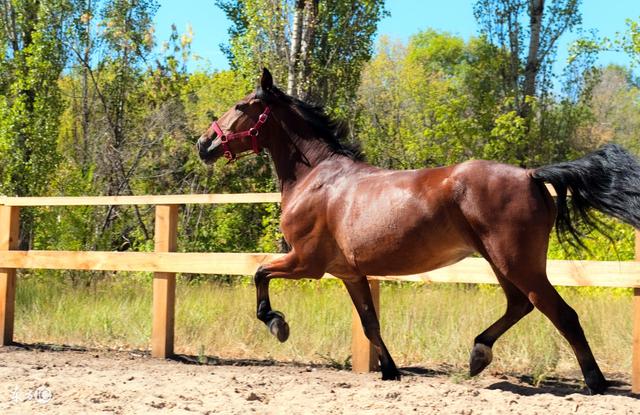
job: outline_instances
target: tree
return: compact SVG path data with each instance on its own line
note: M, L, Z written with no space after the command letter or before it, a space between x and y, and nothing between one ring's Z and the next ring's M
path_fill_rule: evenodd
M486 37L472 38L466 43L461 38L432 30L426 30L412 36L407 46L381 39L378 52L364 70L359 91L357 134L370 161L386 167L411 168L457 163L472 158L482 158L523 165L540 165L570 157L575 150L582 148L582 132L591 120L586 98L590 86L586 83L580 87L576 97L551 95L531 100L531 123L519 115L513 105L513 96L504 95L504 84L500 69L510 60L510 55L488 41Z
M358 85L362 66L370 57L373 37L379 21L385 13L382 0L368 0L356 2L340 0L217 0L216 4L223 9L233 24L230 30L230 47L226 49L232 67L248 79L254 79L260 68L265 65L270 68L279 84L287 85L289 94L326 105L334 114L346 119Z
M640 145L637 134L640 129L640 87L633 80L631 72L626 68L611 65L603 69L594 79L595 83L587 100L594 120L584 129L583 133L590 141L591 146L595 147L610 141L615 141L640 155Z
M365 68L359 92L359 112L357 133L363 144L363 148L369 160L379 165L392 168L414 168L449 164L480 156L494 122L482 123L485 111L495 116L495 107L476 112L478 104L493 102L488 98L494 95L494 90L484 90L474 82L479 81L484 87L491 85L484 82L485 76L479 74L478 69L485 68L490 74L491 64L498 58L497 51L480 39L473 39L467 45L461 38L432 30L427 30L413 36L407 47L382 38L376 55Z
M61 104L58 80L66 62L66 58L61 41L64 24L68 11L68 3L63 0L22 0L18 1L2 0L0 4L0 61L2 65L0 84L0 159L4 160L0 169L3 179L0 185L0 192L22 196L45 195L48 191L48 183L60 159L56 142ZM33 226L36 219L33 212L23 212L20 242L22 249L31 246Z
M579 11L580 0L557 0L548 2L546 6L544 0L478 0L474 7L474 14L481 27L481 33L493 44L498 46L509 58L502 66L500 73L503 79L503 93L507 96L512 96L514 108L519 116L527 120L531 114L530 97L539 97L548 94L551 86L549 79L558 39L567 31L569 31L581 23L581 15Z

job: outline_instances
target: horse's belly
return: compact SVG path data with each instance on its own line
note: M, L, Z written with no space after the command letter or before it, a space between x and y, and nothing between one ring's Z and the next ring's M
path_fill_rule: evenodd
M381 222L353 229L348 239L346 250L352 254L346 257L352 257L358 270L367 275L403 275L429 271L454 263L470 255L474 250L467 242L462 233L445 214L427 215L418 215L413 211L413 218L409 220L401 220L402 216L395 216L396 221Z
M395 249L378 249L374 246L362 248L356 251L354 256L358 268L364 275L404 275L425 272L453 264L467 257L474 252L474 249L461 242L455 243L429 243L406 246L402 243Z

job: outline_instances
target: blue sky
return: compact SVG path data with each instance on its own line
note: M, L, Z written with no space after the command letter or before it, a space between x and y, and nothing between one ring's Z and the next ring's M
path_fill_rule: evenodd
M203 59L191 64L189 68L225 69L229 67L226 58L220 51L219 44L228 42L227 30L229 23L222 11L215 6L214 0L159 0L160 6L155 19L157 37L160 44L169 37L171 24L175 23L179 31L184 31L189 23L194 33L192 51ZM387 0L386 8L392 14L380 22L377 36L388 35L393 39L408 40L411 35L423 29L430 28L447 31L465 38L477 34L477 25L472 13L474 0ZM582 0L583 28L584 30L596 29L599 35L611 37L625 28L625 18L640 18L640 0ZM566 34L559 40L558 61L555 69L560 71L567 57L567 48L577 36L573 34ZM628 64L629 60L623 53L603 53L599 59L599 63L605 65L611 63Z

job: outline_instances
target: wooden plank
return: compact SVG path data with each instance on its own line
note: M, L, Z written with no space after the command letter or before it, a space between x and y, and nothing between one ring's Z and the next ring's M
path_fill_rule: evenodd
M16 270L11 268L0 268L0 346L10 345L13 341L15 304ZM0 257L4 255L6 251L17 248L19 243L19 208L11 206L0 206Z
M633 318L632 341L632 392L640 395L640 288L636 287L633 293ZM640 230L635 230L635 260L640 262Z
M162 272L235 275L253 275L257 267L277 258L283 254L257 253L188 253L166 252L86 252L64 251L13 251L7 252L0 257L0 268L101 270ZM554 285L577 286L626 287L640 287L640 262L632 261L588 261L550 260L547 267L550 280ZM493 273L487 262L481 258L467 258L453 265L424 273L400 276L372 276L373 279L398 281L442 283L497 283Z
M59 251L33 251L12 251L0 256L0 267L30 269L67 269L117 271L134 271L188 273L240 275L253 275L257 267L278 257L283 254L205 253L147 252L99 252Z
M557 194L554 187L550 184L549 183L545 183L545 185L547 189L554 198L555 196L556 198Z
M359 315L355 307L352 304L352 342L351 346L352 352L352 371L359 373L364 373L377 370L379 368L378 361L378 356L376 350L366 336L363 329ZM376 312L380 318L380 289L379 280L369 280L369 284Z
M571 286L633 287L640 287L640 263L633 261L583 261L561 260L548 260L547 271L550 280L554 285ZM489 265L483 258L467 258L455 264L442 268L424 273L404 276L395 276L375 277L383 280L445 283L498 283Z
M176 274L172 272L155 272L153 280L153 314L151 344L152 357L161 358L167 358L173 355L175 311L175 294ZM177 238L178 205L160 205L156 207L155 230L155 252L170 252L176 250Z
M278 203L282 200L280 193L243 193L241 194L194 194L172 195L149 195L127 196L88 196L66 197L12 197L0 196L0 205L23 206L86 206L121 205L146 205L203 204L246 203ZM555 189L549 184L545 184L552 196L556 195Z
M174 195L151 195L129 196L90 196L68 197L4 197L0 198L0 204L16 206L88 206L115 205L161 205L204 204L245 203L278 203L282 200L280 193L243 193L241 194L196 194Z

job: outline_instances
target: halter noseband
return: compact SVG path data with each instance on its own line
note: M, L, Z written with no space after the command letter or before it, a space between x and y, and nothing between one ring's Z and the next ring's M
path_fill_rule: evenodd
M259 115L258 120L255 125L247 130L233 133L224 134L224 133L216 121L212 122L212 127L220 139L224 151L223 156L230 162L235 161L238 157L231 149L228 142L246 137L251 137L252 141L252 151L256 154L260 154L260 146L258 141L259 129L267 120L270 113L270 107L266 106L263 112Z

